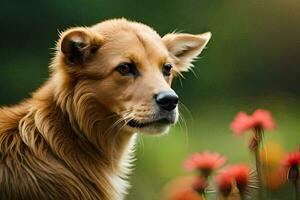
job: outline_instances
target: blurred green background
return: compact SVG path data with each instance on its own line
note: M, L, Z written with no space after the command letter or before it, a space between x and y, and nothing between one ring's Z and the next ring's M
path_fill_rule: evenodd
M195 64L194 73L185 73L185 79L175 81L174 87L180 96L183 104L180 109L184 119L168 135L160 137L143 136L139 138L137 153L136 169L131 177L132 188L127 199L132 200L157 200L162 199L162 189L167 182L178 176L186 174L181 168L182 162L189 154L195 151L211 150L219 152L228 157L230 163L245 162L253 163L251 155L246 148L247 142L247 137L237 138L233 136L229 129L229 124L237 112L241 110L251 112L257 108L263 108L271 110L278 124L278 129L273 133L267 133L267 140L280 142L286 150L295 150L300 142L300 83L300 0L256 0L248 1L228 0L224 1L216 0L175 0L171 1L115 0L106 1L102 0L79 0L69 1L63 0L41 1L9 1L5 0L0 2L0 32L1 36L0 49L1 60L0 73L0 105L9 105L19 102L46 80L48 76L48 64L53 54L53 48L58 37L58 31L62 31L69 27L80 25L92 25L105 19L123 17L150 25L162 35L175 30L182 32L197 33L211 31L213 35L212 39L198 61ZM276 199L290 199L291 192L287 188L284 193L276 194Z

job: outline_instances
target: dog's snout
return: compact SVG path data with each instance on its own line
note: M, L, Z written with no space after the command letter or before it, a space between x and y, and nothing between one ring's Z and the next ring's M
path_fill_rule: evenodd
M157 104L158 104L160 108L164 110L171 111L175 109L178 103L179 99L178 95L173 91L162 91L164 92L159 92L159 93L155 95L155 100Z

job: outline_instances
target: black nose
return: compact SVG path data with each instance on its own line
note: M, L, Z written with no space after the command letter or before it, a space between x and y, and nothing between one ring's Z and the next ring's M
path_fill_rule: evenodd
M168 111L171 111L175 109L178 103L179 99L176 93L172 91L165 91L163 92L159 92L159 93L155 95L155 100L156 102L159 106L161 108Z

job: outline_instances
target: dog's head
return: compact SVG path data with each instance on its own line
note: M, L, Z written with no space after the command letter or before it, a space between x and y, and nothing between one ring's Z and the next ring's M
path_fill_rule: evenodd
M173 33L160 37L154 30L147 26L140 23L132 22L122 19L115 20L108 20L91 27L82 27L72 28L62 33L58 46L62 61L66 72L79 82L88 80L90 89L93 91L95 99L109 110L110 114L116 114L127 123L123 128L134 132L157 133L166 132L171 124L177 123L178 115L177 105L179 100L177 95L171 88L171 84L174 77L184 71L188 70L193 59L198 56L208 42L211 36L210 32L198 35Z

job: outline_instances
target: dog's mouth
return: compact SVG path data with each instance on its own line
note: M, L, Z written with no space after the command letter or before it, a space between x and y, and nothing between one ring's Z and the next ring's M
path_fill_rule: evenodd
M155 125L169 125L173 123L172 121L166 118L161 118L163 119L156 120L149 122L143 123L138 121L134 119L130 120L127 124L129 126L133 128L142 128Z

